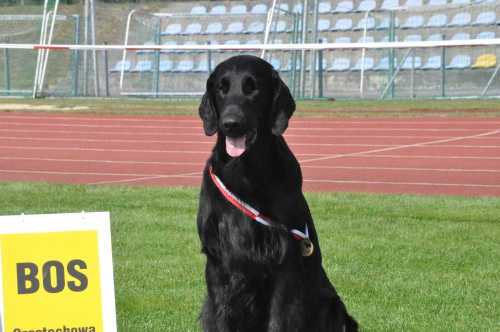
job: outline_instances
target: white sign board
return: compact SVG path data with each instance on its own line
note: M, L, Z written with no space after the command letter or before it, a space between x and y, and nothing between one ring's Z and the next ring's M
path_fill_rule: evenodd
M89 213L82 213L68 214L0 216L0 332L113 332L117 330L114 291L109 212Z

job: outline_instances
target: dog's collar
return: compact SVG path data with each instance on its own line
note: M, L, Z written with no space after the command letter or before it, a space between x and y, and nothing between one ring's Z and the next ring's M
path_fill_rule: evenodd
M308 226L306 222L305 232L302 232L296 229L291 229L265 216L240 199L230 191L229 191L219 178L213 173L212 166L209 166L209 173L214 183L226 199L236 207L256 221L268 227L278 227L292 234L292 236L300 242L301 248L301 254L306 257L311 255L314 247L309 238Z

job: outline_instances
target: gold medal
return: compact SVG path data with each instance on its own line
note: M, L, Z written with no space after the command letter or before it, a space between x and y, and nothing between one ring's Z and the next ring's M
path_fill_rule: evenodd
M305 257L307 257L311 255L312 254L314 249L314 245L312 243L309 239L304 239L300 241L300 245L301 255Z

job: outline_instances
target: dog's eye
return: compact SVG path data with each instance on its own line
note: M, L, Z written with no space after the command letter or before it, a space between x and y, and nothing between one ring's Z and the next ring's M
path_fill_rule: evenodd
M248 92L253 92L259 89L259 87L257 83L254 79L250 78L247 78L244 82L243 86L247 93Z
M228 89L228 85L227 81L223 79L223 81L222 79L217 87L218 90L224 93L226 93Z

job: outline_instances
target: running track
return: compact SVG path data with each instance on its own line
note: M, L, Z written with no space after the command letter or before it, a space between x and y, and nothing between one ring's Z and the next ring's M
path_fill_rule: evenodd
M305 191L347 191L362 192L500 196L500 118L304 118L294 117L285 135L286 139L302 166ZM214 143L214 137L206 137L203 133L201 120L196 117L179 117L18 113L0 113L0 181L39 181L96 184L162 185L167 186L185 185L200 186L201 173Z

